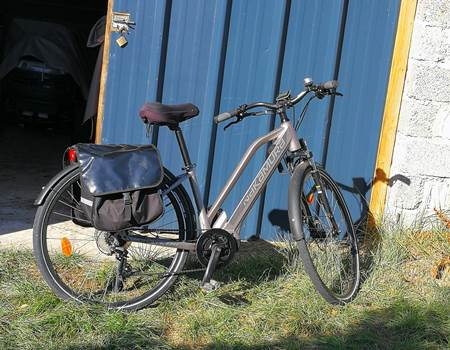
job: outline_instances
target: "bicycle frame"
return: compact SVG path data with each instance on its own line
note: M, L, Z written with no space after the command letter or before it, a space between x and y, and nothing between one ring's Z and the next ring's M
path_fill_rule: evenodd
M211 228L213 218L215 217L219 209L242 174L246 167L257 151L264 145L274 140L274 146L254 179L230 217L219 227L231 233L238 241L240 238L240 226L253 206L258 197L264 189L268 181L282 159L284 155L288 150L292 152L299 150L301 146L297 138L297 134L292 125L289 121L282 121L280 127L257 139L251 144L234 170L228 179L225 185L209 210L206 210L201 199L198 181L195 172L195 168L187 169L187 174L189 178L192 191L194 195L198 214L200 229L203 231Z

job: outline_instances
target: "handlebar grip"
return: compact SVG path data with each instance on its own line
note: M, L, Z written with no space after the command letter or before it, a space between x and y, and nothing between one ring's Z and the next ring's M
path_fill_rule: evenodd
M332 81L328 81L319 85L319 88L322 89L328 90L332 89L336 89L338 86L338 81L336 80L330 80Z
M214 122L217 124L222 122L233 117L235 114L228 112L224 112L214 117Z

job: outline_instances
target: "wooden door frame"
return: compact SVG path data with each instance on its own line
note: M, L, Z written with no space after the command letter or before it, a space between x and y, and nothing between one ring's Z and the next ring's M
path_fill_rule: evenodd
M95 141L97 143L101 143L102 137L102 130L104 118L104 114L105 98L107 77L108 73L110 52L111 32L111 24L114 0L108 0L108 3L106 17L106 23L104 45L103 49L102 68L100 83L96 126Z
M398 22L389 78L382 124L375 168L372 184L373 184L369 208L369 227L375 227L378 222L382 219L386 201L387 190L390 174L401 104L406 74L416 9L417 0L401 0Z

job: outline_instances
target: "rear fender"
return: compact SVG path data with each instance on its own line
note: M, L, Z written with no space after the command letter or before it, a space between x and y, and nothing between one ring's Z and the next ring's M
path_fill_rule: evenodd
M78 168L78 164L74 164L65 168L52 178L42 189L39 195L35 201L34 204L36 206L41 206L44 202L47 197L62 179L69 174L77 170Z

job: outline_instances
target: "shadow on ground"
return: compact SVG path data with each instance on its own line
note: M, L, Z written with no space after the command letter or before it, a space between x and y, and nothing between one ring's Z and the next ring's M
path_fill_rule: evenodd
M273 280L278 276L282 270L283 266L286 262L286 257L279 248L267 241L259 239L249 241L241 241L241 245L232 262L224 266L219 267L213 274L213 279L223 283L228 283L239 280L244 281L251 285L255 285L262 281ZM195 256L191 255L184 269L194 269L203 267L198 262ZM190 279L198 279L200 282L205 271L193 273L188 275Z
M290 335L281 340L250 345L236 344L211 344L206 348L210 349L230 348L243 349L296 349L300 348L305 349L433 349L447 349L449 344L449 326L443 323L442 310L450 311L449 305L442 302L433 304L428 307L414 306L407 302L403 301L395 303L388 307L373 311L369 311L364 314L360 321L355 323L351 329L344 333L329 335L322 334L309 338L303 338Z
M156 340L146 341L141 330L121 335L112 336L109 342L103 346L74 344L67 349L86 349L84 350L133 348L146 349L233 349L253 350L274 349L418 349L447 349L449 344L448 324L443 323L443 310L449 311L449 305L443 301L437 302L426 307L422 306L414 306L405 301L399 301L385 308L365 312L361 318L347 331L339 334L318 334L311 337L302 337L294 335L288 335L279 340L258 342L250 345L230 340L226 342L211 343L206 345L194 344L187 346L179 346L173 347L162 340Z

